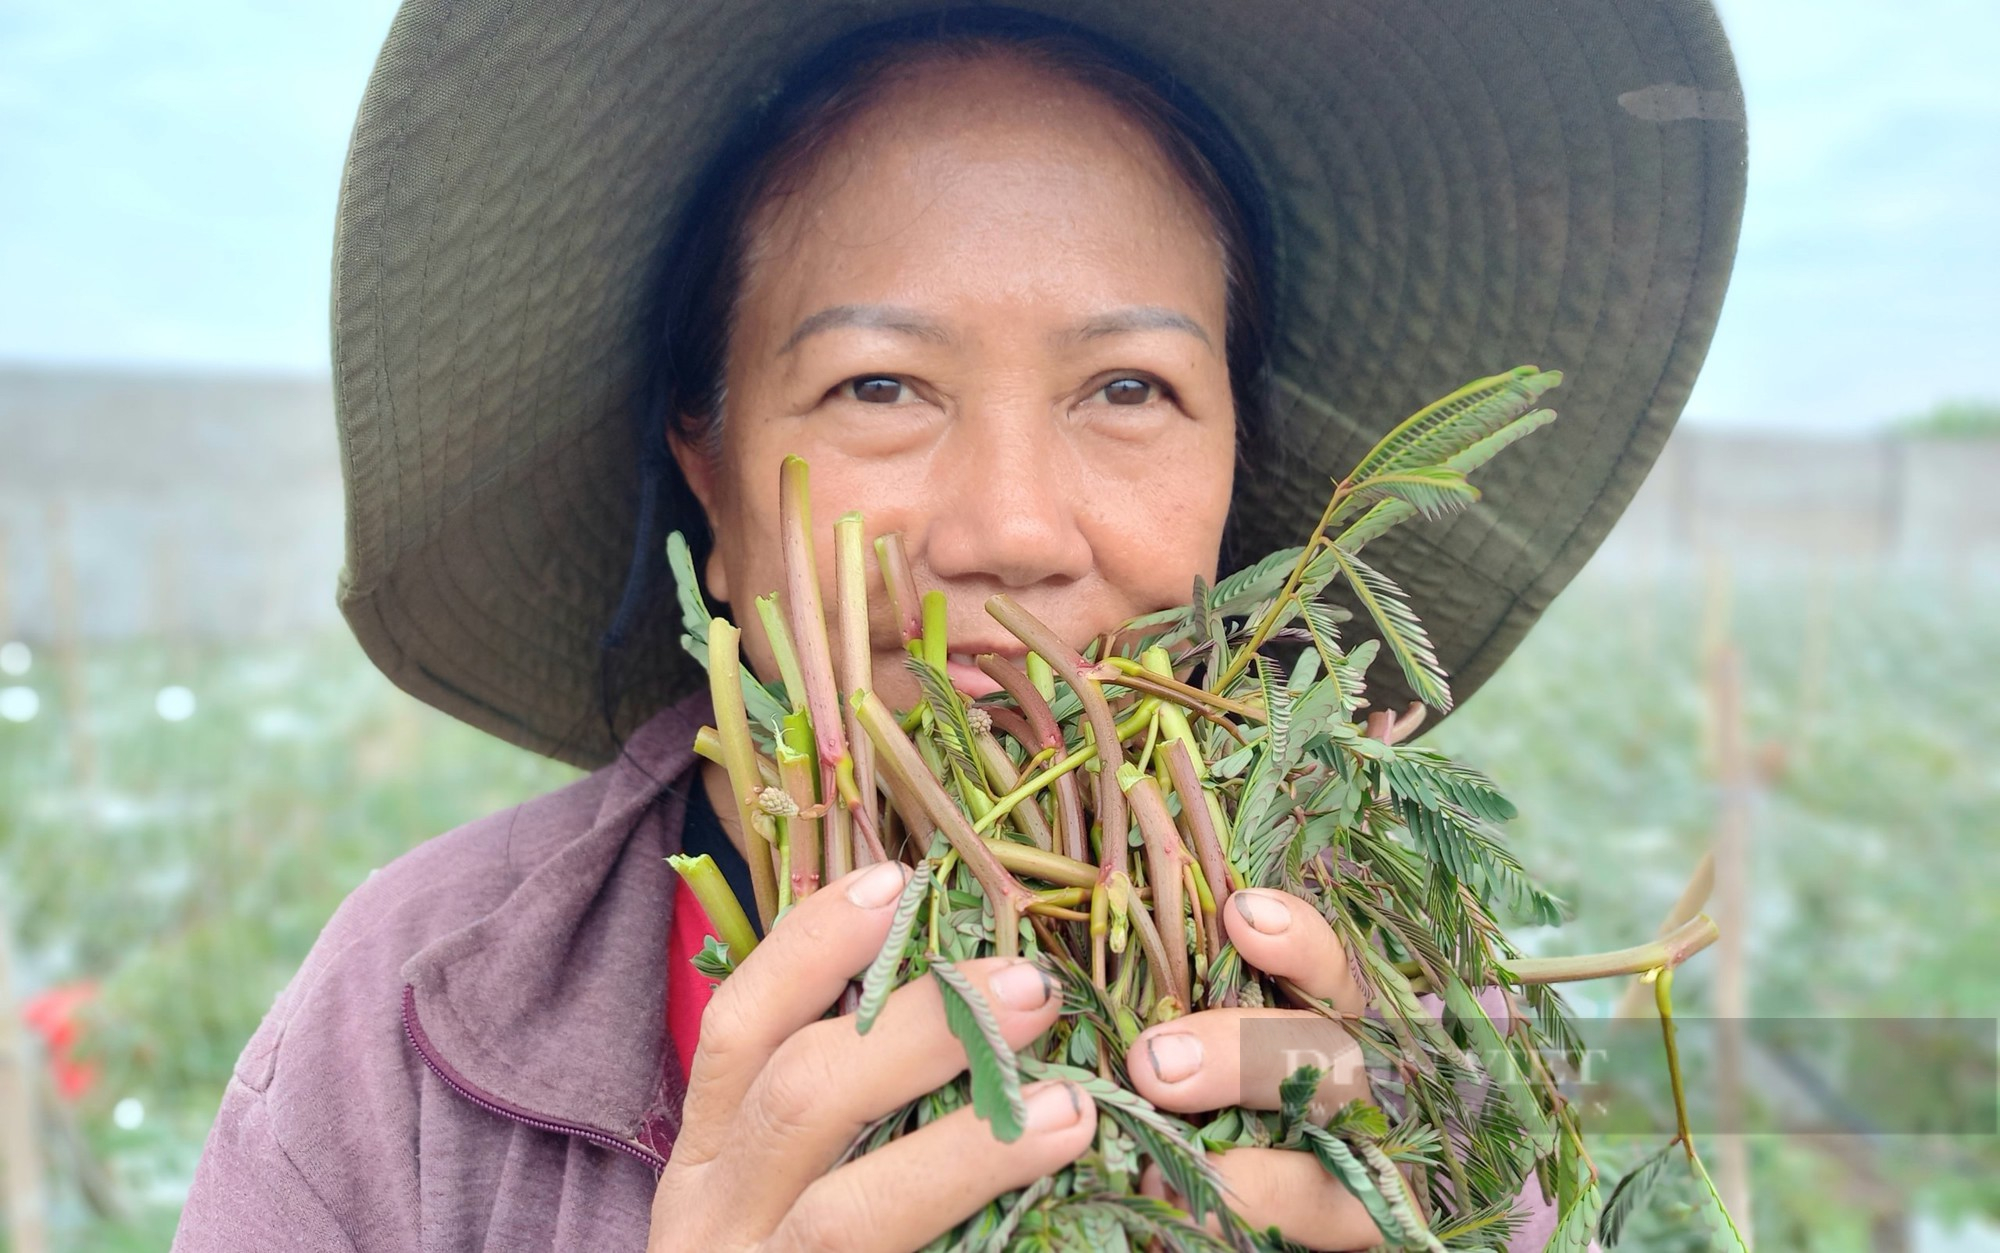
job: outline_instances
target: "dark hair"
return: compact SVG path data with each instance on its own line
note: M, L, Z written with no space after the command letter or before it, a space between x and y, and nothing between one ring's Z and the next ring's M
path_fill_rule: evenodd
M728 348L748 249L759 210L792 179L802 176L825 143L880 96L895 72L913 60L968 60L1007 54L1099 93L1113 101L1152 138L1210 216L1222 248L1226 286L1225 349L1237 419L1238 464L1265 442L1266 362L1270 337L1270 232L1268 208L1247 157L1214 114L1175 77L1101 36L1040 14L995 7L967 7L894 19L849 33L822 47L786 77L780 89L745 115L698 176L660 262L653 302L654 376L637 414L642 496L632 566L616 617L605 637L605 718L612 715L611 655L624 643L659 564L663 507L694 523L702 515L667 449L669 428L701 450L714 451L723 421ZM698 571L712 542L704 525L687 527Z

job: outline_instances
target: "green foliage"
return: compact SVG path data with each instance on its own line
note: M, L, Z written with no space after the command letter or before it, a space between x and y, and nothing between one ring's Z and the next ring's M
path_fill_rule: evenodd
M882 947L865 972L862 993L856 1017L856 1032L865 1035L871 1028L893 986L910 944L919 913L928 898L933 876L929 862L915 868L899 897L890 928Z
M1346 481L1359 484L1392 473L1451 466L1451 460L1527 413L1537 398L1562 382L1560 373L1523 365L1504 374L1478 380L1423 409L1394 428L1363 459Z
M1893 424L1892 428L1897 434L1919 438L2000 438L2000 401L1969 399L1943 401L1925 413L1905 418Z
M394 692L345 637L213 647L147 643L94 649L83 664L98 762L97 801L86 801L66 756L63 695L46 649L21 683L39 691L43 713L30 724L0 723L0 889L13 913L23 991L89 978L104 987L87 1050L105 1067L97 1090L68 1110L133 1214L124 1224L89 1216L65 1157L53 1158L58 1248L163 1248L224 1083L242 1045L335 907L369 872L425 838L575 778L575 771L502 745ZM1753 742L1781 742L1785 767L1760 794L1753 858L1757 920L1751 975L1759 1014L1914 1018L1991 1015L2000 922L1988 899L2000 865L1991 816L2000 810L2000 708L1983 676L2000 650L2000 589L1988 580L1939 581L1844 564L1739 584L1733 599ZM1508 846L1576 907L1571 923L1514 937L1530 953L1554 956L1620 947L1642 938L1675 897L1711 835L1715 790L1703 756L1703 580L1670 568L1641 579L1599 570L1572 586L1482 692L1398 759L1421 750L1476 760L1522 813L1507 826ZM1899 1137L1865 1192L1839 1161L1794 1137L1770 1137L1752 1146L1758 1247L1857 1253L1873 1248L1871 1194L1943 1221L2000 1211L2000 1154L1988 1140ZM1126 1248L1099 1238L1110 1208L1133 1206L1166 1221L1165 1206L1073 1183L1023 1216L1015 1248ZM1673 1253L1716 1248L1697 1180L1676 1168L1630 1213L1621 1247ZM1490 1206L1433 1214L1446 1247L1502 1246L1511 1194ZM1066 1008L1052 1037L1067 1051L1069 1023L1099 1032L1087 969L1061 968ZM1601 1136L1590 1143L1607 1191L1660 1141ZM1401 845L1399 819L1352 834L1374 874L1393 879ZM201 700L194 718L170 725L151 712L154 692L184 682ZM961 1098L947 1090L881 1120L875 1145ZM1257 748L1210 753L1212 782L1237 789ZM1437 1065L1409 1085L1440 1100L1451 1073L1436 1042L1406 1046ZM1247 977L1228 946L1203 993L1215 997ZM1610 981L1573 992L1587 1013L1602 1013L1622 988ZM145 1102L141 1129L114 1128L110 1106L127 1095ZM1707 971L1696 962L1676 989L1698 1007ZM1217 1118L1216 1147L1252 1134L1238 1118ZM1086 1033L1060 1058L1093 1057ZM1467 1145L1466 1170L1495 1172ZM1346 654L1362 670L1365 639ZM925 944L921 910L911 952Z
M1348 579L1350 589L1374 622L1383 644L1395 659L1412 689L1422 701L1442 711L1449 711L1452 702L1447 679L1427 635L1400 588L1385 575L1336 545L1328 549Z
M707 629L712 615L700 591L689 545L681 531L669 533L666 544L670 570L675 579L677 598L682 617L683 633L680 639L682 646L705 670L708 666Z
M710 979L721 980L733 973L736 967L736 961L731 955L727 944L710 935L705 937L703 947L690 961L698 973Z
M684 535L676 530L668 535L666 545L670 569L675 581L677 601L682 617L681 645L705 670L708 666L707 628L712 615L702 595L692 561L691 551ZM741 671L746 711L763 747L769 748L773 729L788 712L785 705L751 674L747 666Z
M503 744L393 690L344 634L285 641L86 643L77 665L89 759L71 757L76 707L61 683L53 648L38 648L29 673L0 681L37 690L41 710L31 722L0 721L0 898L14 933L17 993L24 997L61 985L95 983L98 997L84 1009L82 1057L100 1069L95 1086L51 1116L74 1128L76 1150L98 1159L125 1218L102 1217L82 1202L75 1154L49 1157L54 1248L163 1248L172 1235L175 1213L238 1055L341 901L377 870L429 838L575 780L576 770ZM155 696L171 684L195 695L193 716L170 723L155 713ZM128 1097L144 1110L139 1128L117 1126L112 1109Z
M1669 1166L1677 1160L1684 1160L1684 1153L1680 1145L1671 1141L1662 1145L1639 1164L1619 1179L1606 1199L1599 1223L1598 1238L1606 1249L1615 1247L1623 1236L1626 1224L1635 1209L1642 1207L1653 1193Z
M927 855L939 859L935 887L906 891L893 932L863 982L868 1022L895 981L929 973L941 982L948 1021L970 1058L967 1077L949 1087L1009 1140L1021 1134L1020 1076L1062 1075L1090 1091L1107 1120L1092 1154L1060 1183L997 1201L938 1247L973 1249L1028 1243L1045 1227L1078 1233L1113 1216L1066 1213L1078 1193L1128 1194L1139 1159L1154 1161L1193 1219L1225 1210L1205 1150L1273 1143L1312 1154L1357 1196L1394 1246L1439 1249L1397 1164L1421 1168L1432 1207L1482 1213L1513 1198L1531 1166L1576 1174L1548 1073L1518 1060L1561 1029L1528 1022L1502 1038L1466 988L1506 971L1499 909L1554 923L1560 907L1529 878L1497 832L1515 811L1486 777L1431 750L1393 747L1356 727L1370 662L1386 651L1428 703L1450 709L1448 680L1407 597L1387 575L1327 538L1327 529L1361 514L1370 537L1401 521L1444 516L1478 497L1465 474L1549 418L1528 408L1558 377L1527 368L1474 384L1398 426L1334 491L1321 525L1302 547L1273 555L1194 594L1185 609L1149 616L1086 651L1081 672L1068 644L1011 601L988 607L1067 680L1046 698L1063 743L1035 760L1036 782L1005 802L1039 809L1027 831L1055 828L1046 769L1084 770L1101 830L1088 933L1072 919L1037 928L1014 920L1041 900L1002 866L977 833L1007 831L974 753L971 711L935 664L946 646L938 606L926 598L925 661L911 661L922 703L905 714L864 702L861 721L892 780L891 804L921 803L918 829L940 828ZM1245 966L1232 950L1210 953L1197 939L1218 920L1190 916L1180 866L1205 860L1204 882L1281 886L1312 901L1362 960L1387 1025L1349 1024L1413 1107L1388 1140L1389 1120L1351 1108L1325 1125L1307 1118L1314 1072L1293 1076L1278 1120L1240 1110L1194 1130L1153 1108L1120 1083L1121 1053L1144 1023L1220 1000L1250 1006L1280 1003L1286 989ZM1065 992L1066 1024L1018 1057L1006 1048L990 1011L953 964L991 952L1014 953L1018 940L1088 991ZM1166 793L1152 790L1168 707L1174 734L1193 734L1199 762ZM1350 645L1340 637L1343 615L1320 598L1341 578L1366 611L1377 638ZM1449 1030L1419 1004L1395 961L1413 959L1452 1006ZM1476 1105L1458 1091L1475 1074L1467 1046L1500 1082ZM1575 1229L1595 1190L1565 1190L1563 1229ZM1134 663L1152 645L1177 677L1163 686ZM1213 814L1220 821L1179 830L1159 804ZM1022 771L1044 746L1039 733L1009 749ZM1281 1246L1270 1233L1232 1232L1245 1249ZM1126 1208L1109 1232L1128 1240L1136 1211ZM788 567L787 586L812 585L813 571ZM788 562L810 561L809 545L788 545ZM1105 739L1119 723L1117 756Z
M974 1109L992 1127L995 1137L1004 1142L1016 1141L1023 1132L1027 1115L1017 1059L982 992L949 961L938 960L930 962L930 973L937 979L949 1028L967 1051Z

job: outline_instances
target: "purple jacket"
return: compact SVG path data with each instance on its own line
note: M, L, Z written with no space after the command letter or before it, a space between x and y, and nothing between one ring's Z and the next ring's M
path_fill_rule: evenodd
M240 1057L199 1165L173 1247L186 1253L288 1249L396 1253L490 1249L643 1250L657 1176L677 1135L684 1086L665 1028L666 951L676 880L663 858L679 849L694 733L711 715L703 696L657 715L631 738L624 759L566 788L429 841L373 874L343 903ZM1514 1244L1539 1249L1550 1216L1544 1213Z
M439 1253L476 1249L643 1250L656 1180L676 1134L684 1085L665 1034L665 955L676 881L663 856L678 850L694 733L710 715L705 696L658 715L632 737L625 759L561 790L427 842L371 876L343 903L240 1057L201 1160L173 1247L190 1252L293 1249Z

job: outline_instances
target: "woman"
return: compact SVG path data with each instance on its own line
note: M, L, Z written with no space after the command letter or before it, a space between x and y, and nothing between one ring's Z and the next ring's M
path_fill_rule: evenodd
M705 923L660 859L685 846L743 865L725 785L689 751L707 711L656 566L665 529L694 532L710 598L739 605L776 585L776 464L790 452L812 463L817 517L855 510L908 538L919 584L946 592L956 649L1006 649L978 606L1003 589L1078 643L1310 528L1332 470L1418 401L1523 359L1569 371L1567 416L1537 460L1495 465L1483 510L1384 553L1427 617L1462 695L1492 671L1629 500L1686 395L1721 298L1741 199L1741 105L1722 38L1702 0L1534 6L1125 3L1066 8L1063 22L977 7L903 18L792 3L667 7L628 0L591 9L410 3L398 17L356 127L336 243L336 368L351 513L342 605L369 654L404 688L509 740L600 770L565 790L428 842L369 880L341 909L238 1063L181 1225L180 1248L913 1248L1084 1150L1096 1123L1088 1096L1063 1083L1030 1091L1029 1134L1001 1145L967 1111L831 1170L859 1126L950 1079L965 1062L927 980L898 991L866 1040L825 1010L880 946L903 869L862 867L792 909L711 1002L684 964ZM1144 1032L1128 1059L1139 1091L1166 1109L1275 1104L1280 1060L1239 1052L1242 1011L1207 1011ZM1379 1236L1357 1205L1305 1154L1242 1148L1217 1160L1238 1210L1312 1248L1365 1248ZM1257 890L1224 923L1246 960L1350 1008L1361 1002L1336 938L1304 901ZM1059 1006L1033 967L995 958L970 965L1018 1046L1049 1027ZM886 623L876 678L892 704L912 699ZM754 668L774 672L754 616L738 613ZM1317 1048L1346 1051L1335 1026L1312 1018ZM985 678L958 659L951 677L976 696ZM1368 1091L1348 1073L1334 1099Z

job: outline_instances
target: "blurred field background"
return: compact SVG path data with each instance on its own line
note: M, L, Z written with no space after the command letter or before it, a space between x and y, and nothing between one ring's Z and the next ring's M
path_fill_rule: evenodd
M125 442L38 440L43 457L0 468L0 608L0 911L12 940L12 992L24 1008L51 1248L163 1248L234 1057L335 906L364 876L425 837L558 784L571 772L485 738L399 694L369 667L299 568L337 560L339 525L324 387L314 382L0 372L0 439L23 448L37 414L66 413L71 432L123 421ZM1918 426L1862 439L1682 431L1600 555L1490 684L1435 733L1441 746L1494 774L1524 811L1513 832L1527 864L1576 906L1575 923L1522 941L1546 953L1604 950L1645 940L1735 819L1714 911L1744 943L1698 956L1679 980L1683 1012L1839 1018L1991 1017L1999 1000L1999 883L2000 716L1991 669L2000 655L2000 515L1982 493L2000 472L2000 417L1960 407ZM1835 1144L1767 1136L1735 1142L1760 1248L1977 1249L1981 1218L2000 1211L1992 1140L1857 1137ZM1604 1015L1624 989L1604 983L1575 989L1580 1011ZM1684 1247L1669 1223L1629 1247ZM1633 1147L1607 1141L1607 1164Z
M488 740L400 695L367 665L332 613L341 528L325 362L326 255L340 156L366 71L393 7L387 0L285 12L245 0L81 6L26 0L0 13L0 264L9 298L0 302L0 1162L0 1251L164 1249L234 1057L339 901L370 872L429 836L563 782L572 772ZM1722 0L1750 99L1754 172L1737 278L1690 413L1617 533L1495 679L1435 734L1439 745L1494 774L1523 810L1512 832L1524 862L1575 905L1574 923L1521 941L1548 954L1614 948L1647 938L1710 854L1718 878L1709 905L1734 937L1684 968L1676 992L1685 1012L1911 1021L2000 1014L2000 680L2000 417L1990 365L1999 338L2000 88L1981 58L2000 38L2000 9L1983 0ZM1710 1163L1747 1213L1760 1250L2000 1250L1994 1136L1708 1139ZM1669 1211L1628 1237L1627 1249L1705 1248ZM1575 990L1583 1014L1610 1014L1625 989L1609 983ZM1895 1110L1835 1108L1830 1116L1858 1132L1894 1121ZM1741 1099L1756 1103L1773 1083L1752 1057ZM1606 1168L1631 1160L1634 1145L1606 1138Z

